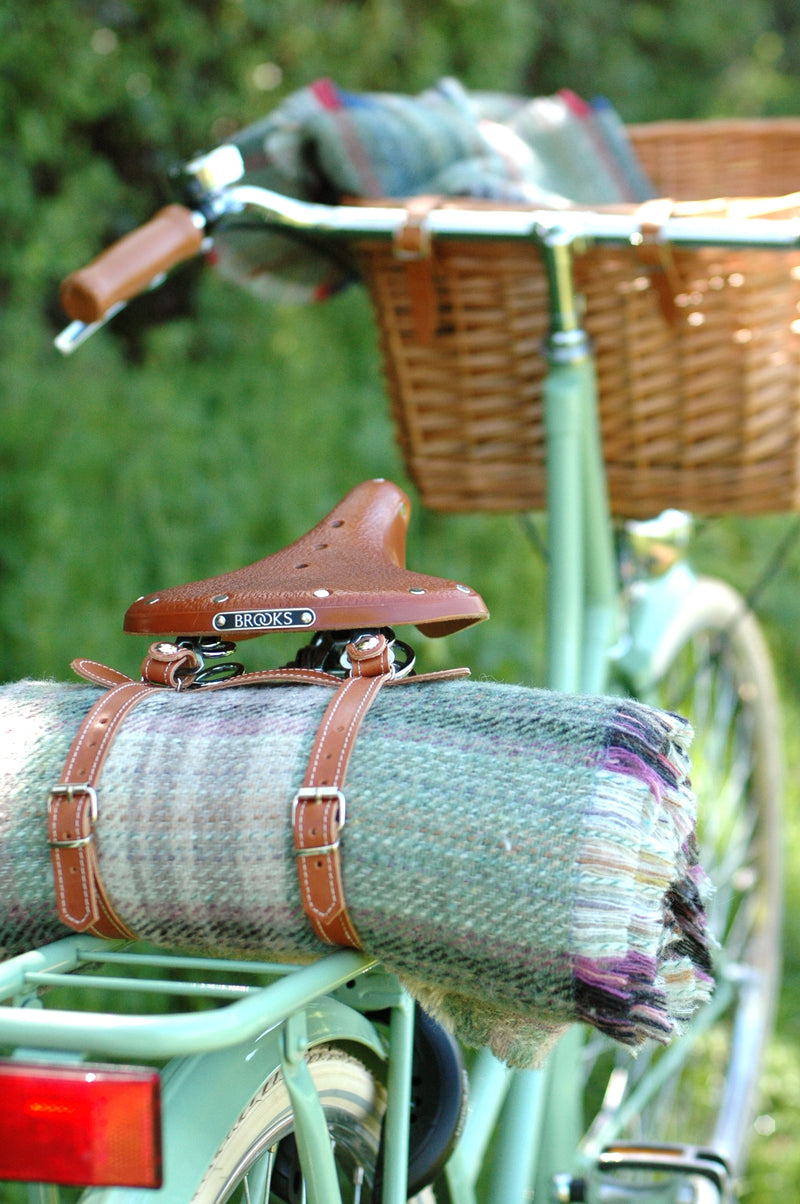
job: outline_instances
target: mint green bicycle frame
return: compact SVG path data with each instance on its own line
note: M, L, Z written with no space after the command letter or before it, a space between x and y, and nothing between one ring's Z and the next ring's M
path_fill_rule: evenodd
M189 1200L204 1169L253 1094L277 1068L282 1070L290 1095L309 1204L341 1204L325 1117L304 1057L318 1044L343 1042L387 1063L388 1100L383 1204L405 1204L414 1004L367 955L342 950L303 968L141 954L142 963L193 971L254 972L274 977L268 986L227 988L179 984L180 993L236 998L219 1009L184 1015L129 1017L29 1007L38 987L75 981L69 971L98 959L129 965L138 958L113 943L78 936L0 964L0 1044L35 1051L98 1055L131 1060L169 1059L163 1078L165 1184L159 1191L94 1190L86 1202L176 1204ZM560 691L598 693L608 688L611 671L633 690L653 679L657 651L649 633L660 632L694 583L685 563L651 583L628 620L626 654L617 653L623 607L606 492L591 349L580 323L572 282L572 257L584 239L626 242L635 234L635 218L592 214L474 214L450 210L429 215L432 231L454 237L532 237L540 245L549 278L552 326L546 350L549 368L544 390L548 477L547 686ZM626 1116L615 1116L582 1148L581 1094L576 1066L583 1038L577 1026L564 1037L542 1070L513 1073L483 1050L471 1070L469 1118L463 1135L444 1172L452 1204L473 1204L478 1199L524 1204L534 1186L537 1201L551 1200L555 1176L588 1172L599 1149L621 1129ZM272 224L327 233L334 237L389 236L404 217L404 209L332 208L301 203L246 186L223 187L219 193L219 208L254 207ZM797 246L800 238L794 222L675 219L667 224L664 237L681 245ZM664 1076L692 1053L691 1033L668 1050L658 1074ZM389 1045L364 1012L391 1008ZM651 1074L628 1107L635 1111L659 1087L660 1077ZM704 1027L727 1002L722 989L699 1021ZM165 983L137 980L134 989L162 991ZM493 1170L488 1188L483 1165L491 1148ZM73 330L69 337L75 345L87 332Z

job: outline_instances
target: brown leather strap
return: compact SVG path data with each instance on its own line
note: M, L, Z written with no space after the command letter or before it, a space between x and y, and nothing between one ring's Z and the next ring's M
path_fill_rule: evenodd
M393 247L395 257L404 261L414 324L417 340L424 345L430 344L435 334L439 319L437 298L433 273L433 263L430 233L424 223L430 212L439 205L442 197L421 195L410 198L406 203L407 219L393 234Z
M95 684L110 688L118 685L131 683L133 679L122 673L101 663L85 658L77 658L71 662L71 668L79 676Z
M311 684L338 687L342 678L317 670L286 667L282 668L245 672L224 680L202 685L204 691L225 689L240 686L271 684ZM120 684L131 684L133 679L98 662L81 658L73 661L70 665L76 674L93 683L110 688ZM431 677L469 674L467 669L438 671L434 674L419 675L419 680L426 680ZM148 685L169 684L166 680L160 683L148 681ZM178 688L178 683L173 682L173 688Z
M340 849L340 835L346 819L346 802L343 790L349 759L363 718L383 685L391 680L391 666L387 642L382 635L375 635L359 647L349 644L347 649L353 675L341 684L324 715L312 748L303 784L293 801L292 820L299 882L304 909L317 935L326 943L358 948L362 946L345 901L342 880Z
M292 667L245 672L223 681L203 685L203 691L260 685L300 684L323 685L337 689L341 684L341 678L316 669L300 669ZM93 683L109 688L121 684L131 683L133 679L98 662L81 658L73 661L71 667L76 674ZM388 684L394 687L417 683L458 679L470 676L470 670L464 667L431 671L392 679Z
M73 661L72 668L84 678L107 687L107 691L90 710L73 740L59 783L52 789L48 812L48 833L60 920L72 929L104 937L133 939L135 935L115 913L100 876L94 830L99 814L98 793L101 771L115 735L126 716L138 702L164 686L180 689L185 672L195 667L193 655L173 654L168 645L154 644L144 666L153 680L135 682L117 671L85 659ZM260 671L203 688L217 689L232 685L289 682L340 685L340 679L307 670L276 670Z
M152 644L141 668L142 680L153 685L168 686L179 690L185 685L191 684L194 674L202 667L194 652L188 648L182 648L167 642L159 642Z
M134 706L151 693L154 687L142 683L124 682L109 690L92 708L84 720L72 744L60 781L52 790L48 813L48 830L59 914L63 922L73 929L107 937L130 937L134 935L115 914L100 879L94 830L98 815L97 789L103 765L114 735L121 722Z
M659 305L666 321L673 326L677 323L679 314L675 299L682 287L675 265L671 247L663 241L663 227L673 212L674 202L668 198L656 198L642 203L637 210L640 223L641 240L637 249L639 259L650 270L650 278L658 294Z
M240 686L274 684L315 684L337 688L315 739L303 785L293 804L293 825L299 877L305 909L317 933L326 943L362 947L344 902L338 839L345 820L345 801L342 789L352 748L363 717L382 686L468 676L467 669L445 670L397 680L393 678L390 651L384 635L376 635L347 646L352 676L346 680L315 670L290 668L256 671L204 686L204 692ZM60 781L52 790L48 814L48 830L59 914L66 926L100 936L135 938L111 906L100 875L94 831L99 812L98 789L101 771L116 732L131 709L141 700L164 687L181 688L181 676L168 670L190 668L161 645L154 645L148 659L157 679L164 664L162 683L138 682L100 663L80 658L71 664L77 674L108 688L83 721L72 744Z

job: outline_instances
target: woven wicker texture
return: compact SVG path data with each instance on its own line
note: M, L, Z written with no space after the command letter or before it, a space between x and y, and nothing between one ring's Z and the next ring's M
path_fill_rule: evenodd
M579 698L487 683L449 682L387 687L364 720L346 783L348 817L343 836L344 887L350 911L366 948L403 977L416 995L470 1043L487 1044L513 1064L530 1064L566 1022L582 1018L628 1045L677 1032L709 990L704 914L697 889L704 880L693 853L694 799L686 781L688 725L633 702ZM110 751L101 782L97 837L101 871L113 904L133 931L158 944L306 961L323 951L302 910L290 832L290 805L331 690L313 685L179 693L157 689L127 717ZM22 683L0 689L0 882L0 945L6 953L64 934L56 914L44 821L49 787L57 779L72 737L98 691L80 686Z
M602 431L613 513L646 518L671 505L704 514L757 513L796 509L800 503L800 253L748 251L674 252L673 263L679 280L676 324L665 320L651 274L632 249L595 248L576 260L576 278L586 301L586 325L597 355ZM545 486L541 394L544 366L540 351L548 326L546 285L537 249L518 243L451 243L435 241L432 264L440 328L430 343L419 339L406 267L385 243L361 246L361 261L378 320L381 349L396 426L409 473L429 508L445 511L542 509ZM747 122L669 122L629 128L631 140L658 193L680 202L718 197L781 197L796 190L800 173L800 120ZM800 212L784 206L781 217Z

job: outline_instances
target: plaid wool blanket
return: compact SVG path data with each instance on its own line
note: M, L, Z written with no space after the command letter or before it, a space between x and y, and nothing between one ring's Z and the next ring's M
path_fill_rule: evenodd
M348 92L329 80L318 81L290 96L264 119L246 128L233 139L244 157L247 183L300 199L335 204L346 198L400 198L416 195L461 196L560 208L576 203L593 205L644 200L654 194L640 168L622 123L610 103L602 98L588 103L566 89L553 96L529 99L501 94L467 91L454 79L444 79L418 96ZM215 233L215 258L222 273L264 297L300 301L325 298L357 275L355 265L344 244L301 235L283 236L254 222L233 222Z
M488 1045L512 1066L533 1065L567 1024L580 1019L632 1047L651 1037L666 1042L683 1027L711 989L709 946L703 903L705 880L694 850L695 802L687 777L690 730L683 720L628 700L574 697L496 683L453 681L387 686L368 713L356 743L347 780L347 823L342 836L344 889L363 947L399 975L419 1001L471 1045ZM307 962L324 951L301 909L289 814L330 689L296 684L180 693L158 689L127 716L111 748L100 785L96 835L101 873L120 918L138 935L160 945ZM73 736L99 691L92 687L22 681L0 689L0 950L5 955L65 935L57 917L45 828L49 789L58 779Z

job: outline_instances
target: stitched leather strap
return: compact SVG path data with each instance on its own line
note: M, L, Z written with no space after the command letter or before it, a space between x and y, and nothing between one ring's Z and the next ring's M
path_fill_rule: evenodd
M178 689L191 683L195 674L201 666L192 650L178 647L165 641L152 644L142 665L141 672L142 680L155 685L167 686Z
M379 635L370 638L369 644L358 648L351 644L347 648L352 675L341 684L326 711L314 741L302 787L293 801L292 820L299 883L304 909L317 935L326 943L361 948L361 942L346 905L343 889L340 850L340 835L346 819L346 802L343 790L349 759L363 718L383 685L391 680L391 665L386 639Z
M103 765L116 730L132 708L155 688L142 683L123 682L105 693L87 715L72 744L60 781L52 790L48 813L48 830L59 914L65 924L78 931L88 931L97 936L130 938L134 935L117 916L105 892L99 873L94 829L98 814L97 789Z
M121 673L92 661L80 660L73 662L73 669L87 679L107 687L107 691L90 710L74 738L59 782L52 790L48 810L48 837L54 874L58 911L62 922L74 930L105 937L135 939L135 935L116 914L107 894L100 874L95 837L95 826L99 813L98 794L101 771L115 735L125 718L136 704L159 688L180 686L177 670L193 667L185 657L170 657L164 653L161 645L154 645L145 663L149 670L156 668L155 681L135 682ZM269 670L247 675L245 684L292 682L339 685L340 679L304 670ZM240 679L231 679L206 689L225 688ZM159 678L161 664L165 668Z
M438 303L434 279L431 240L429 231L424 224L427 217L441 202L441 196L419 195L406 200L407 217L403 225L393 232L393 250L396 258L404 261L416 338L422 345L429 345L433 340L439 320Z
M301 684L322 685L337 688L341 685L341 678L315 669L302 669L287 667L283 668L246 672L222 681L203 685L204 692L257 685ZM73 661L71 667L76 674L93 683L109 688L119 684L132 683L133 679L98 662L81 658ZM392 678L389 684L395 687L424 682L449 680L470 677L470 670L464 667L431 671L400 678Z
M637 249L638 258L651 272L650 278L657 292L659 304L664 319L673 327L677 324L680 315L674 299L682 287L675 265L671 247L663 241L663 227L673 212L674 202L668 198L655 198L641 204L636 212L640 222L641 241Z
M285 684L315 684L336 688L313 745L303 786L292 808L300 885L306 911L318 935L328 943L362 947L344 902L338 844L345 817L343 786L352 748L364 715L382 686L469 676L468 669L445 670L394 680L388 646L383 635L372 637L361 646L348 645L352 676L346 680L315 670L289 668L255 671L202 687L204 692L250 685ZM48 815L48 831L60 919L71 928L107 937L136 939L111 906L100 875L94 831L99 812L98 791L102 767L117 731L132 708L154 691L180 685L175 674L168 673L173 661L156 645L144 665L168 664L162 683L138 682L93 660L79 659L71 663L75 673L108 689L86 716L73 742L59 783L52 789Z

